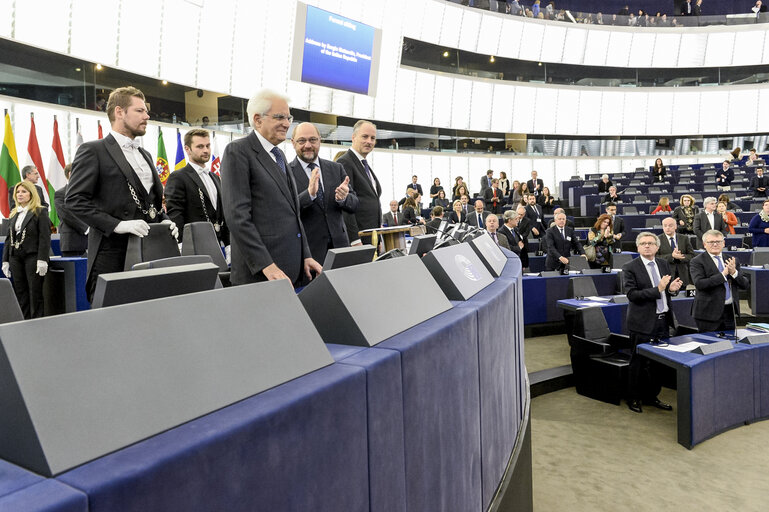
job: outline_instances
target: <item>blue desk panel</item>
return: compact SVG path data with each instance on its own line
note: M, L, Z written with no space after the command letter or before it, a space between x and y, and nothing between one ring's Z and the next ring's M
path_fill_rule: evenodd
M88 497L82 492L72 488L54 479L46 479L0 498L0 511L17 512L89 512Z
M627 329L626 322L628 303L622 303L617 304L611 303L601 303L571 299L558 300L558 307L567 310L572 310L587 307L601 307L609 328L611 332L621 334L629 334ZM672 300L672 308L679 325L690 327L697 327L691 314L691 310L694 298L688 297L684 297L682 292L680 297L674 297Z
M748 303L754 316L764 316L769 315L769 301L763 294L769 292L769 270L753 268L741 267L741 271L746 273L750 280L750 289L748 293Z
M524 320L524 325L563 321L563 312L557 306L557 301L568 297L568 283L570 277L581 277L577 275L571 276L541 277L525 276L522 281L523 286ZM612 295L616 293L617 287L617 272L586 276L593 279L597 289L598 295Z

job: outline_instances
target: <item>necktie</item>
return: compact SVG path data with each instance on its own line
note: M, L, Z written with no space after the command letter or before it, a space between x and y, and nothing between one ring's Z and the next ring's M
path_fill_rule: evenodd
M394 225L398 225L397 214L397 212L393 212L393 219Z
M725 302L728 302L731 298L731 292L729 284L728 279L727 279L724 284L726 293L725 298ZM722 258L720 255L716 257L718 264L718 268L720 272L723 272L724 268L723 261L722 263Z
M676 249L676 246L674 237L670 237L670 241L671 247L672 249Z
M365 158L364 160L363 158L362 163L370 181L375 191L376 189L376 182L374 178L370 168Z
M479 213L478 216L478 226L481 227L485 224L483 224L482 214Z
M134 140L129 140L124 143L122 147L126 149L137 149L140 147L139 143Z
M657 287L660 281L660 278L656 269L654 262L647 263L651 273L653 286ZM662 299L664 292L661 292L661 297L658 299L656 299L656 305L657 313L663 312L665 308L665 302L663 298Z
M318 200L320 206L325 210L324 190L323 187L322 182L319 178L318 187L316 195L316 199ZM317 167L315 163L311 163L308 165L311 175L313 170Z
M499 245L496 232L495 232L493 233L492 234L493 239L497 245Z
M286 167L285 162L282 155L280 151L277 147L273 147L271 151L271 153L275 156L277 165L278 165L283 172L285 175L286 173Z
M562 228L560 228L560 232L562 236L562 239L563 237L565 241L565 236L564 229Z

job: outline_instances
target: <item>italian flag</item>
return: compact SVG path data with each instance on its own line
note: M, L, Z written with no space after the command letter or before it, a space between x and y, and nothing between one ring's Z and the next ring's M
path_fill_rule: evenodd
M0 211L5 218L10 217L9 193L17 183L21 181L20 171L13 133L9 114L6 110L5 117L5 131L2 149L0 153Z

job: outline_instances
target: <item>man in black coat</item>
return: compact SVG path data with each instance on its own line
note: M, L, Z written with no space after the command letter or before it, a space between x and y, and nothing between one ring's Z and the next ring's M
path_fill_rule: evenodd
M746 290L751 286L745 274L740 272L739 264L734 257L726 260L722 254L724 243L724 234L715 230L707 230L703 236L703 240L706 251L693 258L690 263L690 271L692 279L697 291L692 308L692 314L700 332L731 330L735 328L735 314L739 316L739 289Z
M209 133L203 129L194 129L187 132L184 137L184 146L188 163L185 167L170 174L165 188L166 208L169 216L176 224L180 232L179 240L182 241L183 228L185 224L193 222L211 222L220 243L225 247L230 245L229 231L225 221L220 178L206 167L211 154Z
M544 238L546 227L544 223L544 217L542 207L536 203L536 196L533 194L527 194L527 204L525 207L526 215L529 220L531 233L535 237L540 239Z
M348 235L351 245L359 245L363 243L359 235L359 231L381 227L382 217L380 198L382 191L380 184L367 159L376 144L376 126L369 121L359 120L354 124L352 138L352 147L336 161L341 164L350 179L349 184L356 194L359 201L358 207L355 213L349 213L345 212L344 216Z
M523 267L529 267L529 250L528 239L530 235L530 230L531 226L529 220L526 216L526 209L522 206L518 206L516 210L518 221L517 227L524 245L520 255Z
M504 222L502 226L498 229L498 233L506 237L508 242L509 249L513 252L518 255L522 262L524 268L528 266L528 255L526 252L526 263L524 266L524 250L526 247L523 236L518 229L519 216L514 210L509 210L504 213L503 218Z
M637 354L636 345L669 337L671 328L676 328L676 320L672 309L670 295L675 294L680 290L682 283L680 279L672 279L667 263L663 259L655 258L660 241L652 232L642 232L635 238L640 256L623 265L623 285L629 301L626 320L633 351L629 368L628 405L631 410L638 413L642 413L642 402L664 410L673 410L670 405L660 401L657 396L661 388L658 378L649 365L649 361Z
M680 278L685 288L690 283L689 270L689 264L695 255L689 236L677 233L675 219L671 217L667 217L662 220L663 233L657 236L660 241L659 250L657 256L667 262L671 270L671 275L673 279Z
M88 238L87 234L88 226L71 213L65 204L66 194L68 186L66 185L54 193L54 203L57 215L60 221L58 228L60 236L60 248L63 257L79 257L85 255L88 245ZM67 164L64 170L66 179L69 180L71 173L71 164Z
M499 180L495 178L492 182L491 188L484 189L484 201L487 210L497 215L502 214L502 206L505 202L505 200L501 189L499 189Z
M538 174L537 171L531 171L531 179L527 181L527 186L529 193L534 195L536 197L542 194L544 186L543 180L538 178Z
M349 241L343 216L343 212L354 214L358 206L358 198L349 185L349 178L340 163L318 158L321 138L316 127L310 123L302 123L293 130L292 141L297 156L290 166L299 191L299 201L301 209L301 219L307 236L310 252L315 260L322 263L329 248L349 247Z
M179 235L177 227L167 216L162 208L163 188L150 154L138 145L134 138L145 135L149 116L142 92L132 86L114 89L107 102L107 112L111 125L110 133L104 138L80 145L73 161L71 178L67 190L65 206L78 218L89 226L87 295L91 301L99 274L123 271L129 234L142 237L149 233L148 222L165 224L175 238Z
M621 242L627 236L626 227L622 218L617 215L617 206L614 202L610 202L605 204L605 212L611 216L612 222L612 230L614 234L614 237L617 242Z
M750 184L749 189L753 191L753 197L767 197L766 189L769 185L769 178L764 176L764 167L758 167L755 172L756 172L755 176L751 180Z
M573 254L579 254L587 259L583 248L575 234L573 228L566 227L566 217L565 213L559 213L555 215L555 225L547 230L545 238L547 249L547 254L545 264L545 270L550 271L563 269L568 263L569 256Z

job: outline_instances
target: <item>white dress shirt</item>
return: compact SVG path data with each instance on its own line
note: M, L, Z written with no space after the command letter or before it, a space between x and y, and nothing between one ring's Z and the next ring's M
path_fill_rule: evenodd
M214 182L207 169L188 159L187 162L195 171L203 183L205 187L214 209L217 209L217 191Z
M114 131L110 130L110 134L114 137L121 149L128 162L139 178L147 193L150 191L154 183L153 178L153 173L156 173L155 169L151 168L138 148L140 146L139 142Z
M721 264L725 269L726 265L726 262L722 253L716 256L712 255L713 254L708 253L712 259L714 264L718 269L719 265L719 256L721 259ZM738 276L738 272L736 269L735 272L731 275L733 279ZM725 304L731 304L733 301L730 296L729 300L725 301ZM720 273L726 282L727 278L720 272Z
M649 265L649 263L653 263L653 267L657 274L657 277L660 281L662 277L658 265L656 264L656 260L649 260L640 256L643 262L648 275L651 282L654 283L654 277L651 270L652 266ZM664 291L660 293L664 306L660 312L658 307L656 312L659 314L669 311L668 310L667 300L665 300L665 293Z
M20 230L26 216L27 212L28 211L26 207L17 207L18 214L15 225L14 229L17 233Z

